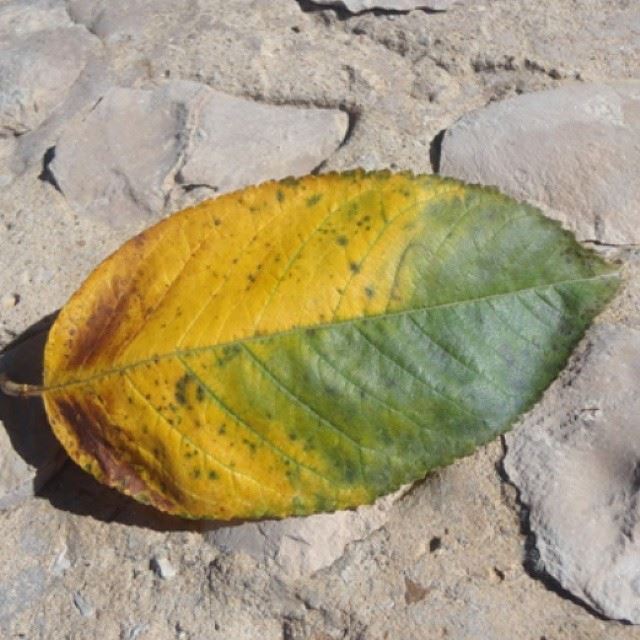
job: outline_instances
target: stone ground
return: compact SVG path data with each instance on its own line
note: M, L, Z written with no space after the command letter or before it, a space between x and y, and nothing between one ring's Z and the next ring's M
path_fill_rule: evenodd
M581 544L580 506L568 511L571 525L554 535L537 480L522 490L533 517L502 469L505 450L510 448L507 470L517 483L527 475L526 433L570 421L560 390L574 386L577 406L600 393L597 355L637 337L640 326L638 155L640 151L640 90L635 83L615 83L640 77L640 6L636 0L494 0L439 3L447 11L369 12L353 15L343 8L302 0L4 0L0 12L0 348L13 344L1 367L34 381L44 333L24 341L23 331L60 307L92 268L127 237L175 209L230 188L285 174L361 167L437 171L474 177L539 203L591 245L623 263L627 283L589 342L543 401L542 418L525 417L514 436L497 441L382 504L356 514L323 516L316 527L302 521L229 527L167 518L103 488L58 454L36 400L20 404L0 397L0 489L0 637L7 638L338 640L509 638L544 640L640 638L637 627L605 618L602 613L637 622L639 593L621 595L606 581L568 571L561 559L599 552L617 559L621 532L631 587L640 583L640 551L629 554L637 543L637 457L625 461L633 473L620 479L625 525L604 550ZM619 450L638 424L621 393L615 404ZM573 153L552 126L567 120L580 153ZM616 383L633 395L634 363L625 363L626 379ZM517 180L494 161L508 150ZM576 167L557 181L565 159ZM591 475L589 456L577 475ZM538 548L531 526L546 544Z

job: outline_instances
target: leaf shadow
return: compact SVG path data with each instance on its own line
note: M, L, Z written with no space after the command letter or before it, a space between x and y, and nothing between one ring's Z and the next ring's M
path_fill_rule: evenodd
M5 429L10 445L21 460L36 471L32 482L12 492L13 497L9 500L0 494L0 509L16 506L35 493L36 498L45 499L56 509L105 522L112 522L160 531L210 531L225 527L241 525L244 521L189 520L163 513L101 484L69 459L53 434L46 415L42 399L38 397L20 398L0 393L0 429ZM13 381L40 385L43 377L44 350L49 329L57 316L56 312L42 318L0 350L0 372L4 372Z
M38 491L61 466L66 457L50 429L41 399L36 397L20 398L5 395L0 392L0 420L3 424L8 441L5 445L13 448L18 457L4 454L2 466L6 470L11 469L13 478L25 478L25 481L13 486L5 495L0 495L0 508L12 506L34 491ZM40 383L42 376L42 366L44 346L48 330L57 314L52 314L41 319L3 348L0 352L0 371L16 382ZM25 464L34 469L32 482L26 480L31 474L25 473Z
M412 11L421 11L425 13L441 13L441 11L430 9L426 7L417 7L411 10L407 9L373 8L363 10L359 12L353 12L340 5L332 4L328 1L322 2L316 2L312 0L295 0L303 13L320 13L328 11L332 11L338 20L341 22L369 13L375 16L396 15L401 15L409 13Z

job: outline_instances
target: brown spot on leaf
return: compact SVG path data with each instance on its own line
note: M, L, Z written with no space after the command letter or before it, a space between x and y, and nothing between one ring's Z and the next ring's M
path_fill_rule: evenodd
M164 511L174 511L176 506L172 501L148 487L135 470L132 465L120 459L104 434L110 431L121 431L118 427L111 423L103 408L88 396L80 400L68 395L65 399L57 398L54 401L68 428L74 432L82 451L97 461L102 473L104 482L123 491L128 494L151 504Z
M90 366L99 356L104 356L113 340L114 329L121 323L132 297L138 295L134 281L120 278L113 278L110 287L100 287L98 299L93 303L91 312L81 326L77 327L77 332L68 355L67 368L72 369L82 366Z

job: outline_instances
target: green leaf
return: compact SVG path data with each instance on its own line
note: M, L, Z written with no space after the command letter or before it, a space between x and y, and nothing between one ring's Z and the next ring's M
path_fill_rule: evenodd
M72 457L102 481L170 512L194 517L249 518L303 514L349 507L368 502L468 453L503 432L536 401L561 368L591 321L619 286L616 270L535 209L488 189L430 176L353 172L268 183L230 194L175 215L128 242L96 270L64 308L50 334L45 361L45 404L55 432Z

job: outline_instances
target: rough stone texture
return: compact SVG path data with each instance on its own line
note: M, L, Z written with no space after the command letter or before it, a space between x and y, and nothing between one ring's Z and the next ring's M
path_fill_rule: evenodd
M197 121L190 146L185 153L185 160L178 173L178 180L183 186L204 185L216 192L224 192L240 188L271 178L278 178L309 173L335 151L346 135L348 124L348 114L337 110L319 109L301 109L296 107L264 105L215 92L206 92L194 117Z
M597 332L593 332L581 355L561 379L547 393L543 402L530 413L521 426L509 439L505 467L510 478L520 490L521 499L529 508L529 520L544 569L565 588L604 615L640 624L640 542L637 537L640 526L640 440L640 395L637 390L640 379L640 330L602 325Z
M347 545L363 539L384 525L388 516L388 512L398 495L403 494L402 488L399 492L381 499L371 506L364 506L352 511L344 511L333 514L318 514L303 518L291 518L280 521L247 522L237 526L217 528L206 536L209 541L227 552L243 552L255 558L262 563L274 562L276 566L292 577L306 576L331 565L344 554Z
M13 174L10 168L11 160L16 148L16 144L14 136L7 138L0 138L0 188L5 187L13 180Z
M447 10L457 0L354 0L312 0L316 4L322 5L339 6L345 8L352 13L358 13L375 9L397 11L410 11L414 9L428 9L438 11L442 11Z
M183 11L192 13L200 11L206 8L206 3L203 7L191 0L131 0L116 5L108 0L67 0L67 9L70 17L76 22L84 25L93 33L104 41L114 45L123 44L129 44L143 37L145 31L155 31L178 13Z
M349 113L350 125L346 139L321 167L328 170L366 166L431 171L438 159L436 134L472 110L520 94L564 86L578 78L589 82L633 78L640 67L640 8L637 2L555 0L533 3L524 0L462 1L445 12L365 12L359 16L291 0L17 0L0 4L0 45L37 31L76 27L95 40L95 53L63 101L35 131L0 139L0 296L17 296L15 305L0 309L0 346L6 345L36 320L60 307L96 264L149 221L143 217L123 218L121 228L74 210L46 178L44 152L59 143L65 129L77 126L113 87L152 92L174 81L190 81L263 105L340 110ZM221 543L227 524L186 522L169 518L103 488L70 463L23 505L0 513L0 637L150 640L259 639L266 640L501 639L516 636L525 640L627 640L640 637L638 628L603 620L528 574L514 487L496 471L504 453L498 441L422 482L386 510L382 527L352 538L332 563L309 574L292 561L278 564L276 554ZM601 321L640 328L640 256L633 248L597 247L623 263L627 284ZM158 214L211 195L211 189L174 186ZM325 558L332 541L313 539L306 532L286 556ZM164 580L151 567L152 558L166 558L177 574ZM280 536L274 523L274 538L292 546L295 538ZM32 381L22 365L15 374Z
M14 0L4 2L0 8L0 45L3 47L19 38L25 38L35 33L67 27L72 25L64 4L56 0Z
M503 101L464 116L446 131L442 144L441 172L467 181L495 185L517 198L533 200L553 209L559 218L582 239L612 244L640 244L640 182L637 178L637 168L640 164L640 81L608 84L575 84L551 91L529 94Z
M14 42L0 49L0 135L19 135L36 128L61 104L80 75L94 46L94 38L80 27L73 27L34 32L25 37L16 38Z
M14 0L0 5L0 112L0 142L13 139L11 154L5 152L7 164L13 174L20 174L30 167L42 167L45 150L54 145L60 124L69 120L74 114L93 105L103 90L107 74L102 58L102 45L98 38L81 26L74 24L64 3L59 0ZM5 185L13 176L5 173L0 177Z
M55 149L55 157L49 166L54 178L72 208L80 214L103 218L118 225L124 219L141 215L150 218L162 210L166 194L172 185L176 166L186 143L185 137L189 113L188 101L199 91L197 85L185 84L178 88L174 85L155 91L118 88L112 88L83 120L76 121L65 130Z
M348 122L346 114L335 110L305 109L257 104L212 90L202 84L190 82L173 82L155 90L112 88L83 120L77 120L64 131L58 143L50 169L57 184L73 208L80 214L100 217L118 226L128 219L141 215L152 218L162 211L176 180L183 189L201 188L210 195L270 179L309 173L337 148L346 133Z

